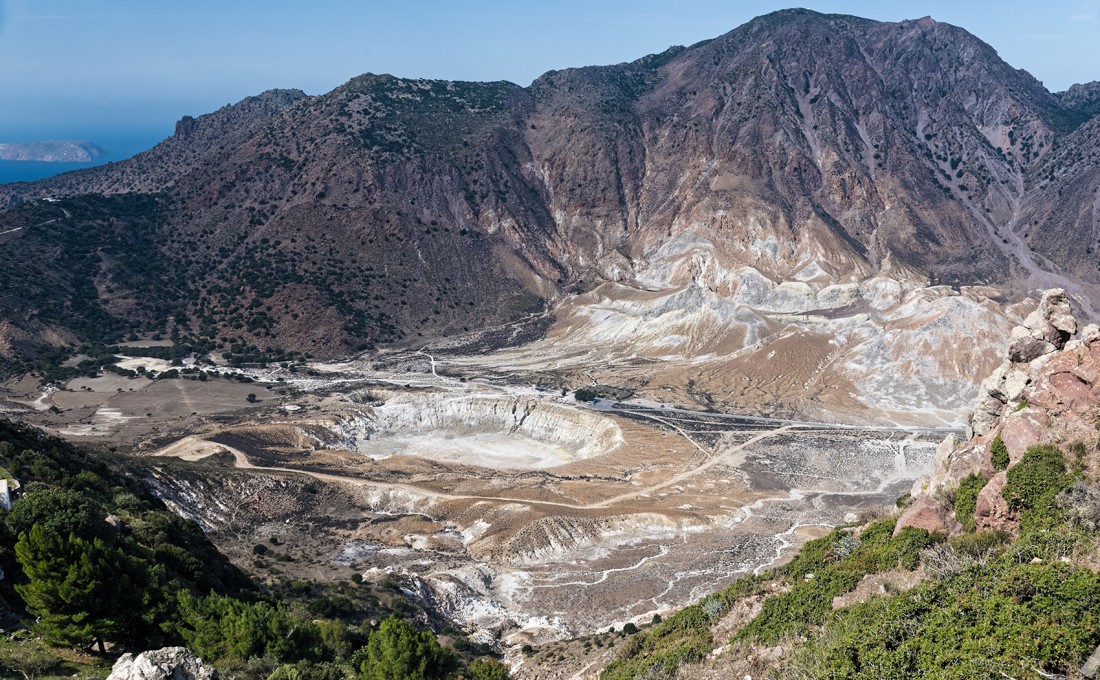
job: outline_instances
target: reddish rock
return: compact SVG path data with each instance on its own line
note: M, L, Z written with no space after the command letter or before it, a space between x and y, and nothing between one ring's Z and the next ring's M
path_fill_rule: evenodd
M1026 362L1003 364L984 381L970 421L970 439L953 450L938 451L936 471L933 475L914 484L914 496L921 495L901 517L898 526L919 526L933 530L951 529L951 523L942 520L942 507L930 497L937 488L956 487L970 470L977 469L990 480L978 496L975 515L976 525L982 529L1016 530L1018 522L1002 495L1007 482L1006 472L993 470L989 453L992 440L998 432L1009 453L1009 468L1018 463L1029 448L1042 443L1095 440L1100 421L1100 325L1087 325L1076 339L1068 338L1077 328L1063 291L1055 290L1045 294L1039 308L1027 317L1023 326L1013 329L1012 342L1018 349L1028 344L1027 338L1060 343L1061 349Z
M1066 372L1050 375L1049 384L1057 397L1063 411L1079 411L1087 407L1095 401L1095 397L1089 384L1083 381L1073 373Z
M1050 375L1070 372L1077 368L1080 363L1079 357L1075 353L1066 351L1051 355L1044 363L1040 364L1035 367L1044 373Z
M1100 359L1095 358L1092 353L1081 352L1081 360L1078 366L1072 369L1072 374L1095 388L1100 382Z
M982 446L972 446L965 449L961 449L953 453L947 473L938 477L937 481L941 483L951 480L947 485L952 486L957 484L953 481L963 478L969 474L982 471L985 452Z
M1028 448L1047 440L1049 421L1045 414L1032 408L1021 412L1015 413L1008 417L1000 431L1001 437L1009 453L1010 465L1013 465L1019 461Z
M1007 473L1003 471L992 477L979 493L977 497L975 515L976 525L979 530L998 530L1014 532L1017 526L1017 518L1010 510L1007 502L1002 495L1007 482Z
M940 502L929 496L921 496L915 500L911 506L905 510L899 518L894 533L895 537L904 527L913 527L927 530L930 533L939 533L947 535L955 535L963 531L963 527Z

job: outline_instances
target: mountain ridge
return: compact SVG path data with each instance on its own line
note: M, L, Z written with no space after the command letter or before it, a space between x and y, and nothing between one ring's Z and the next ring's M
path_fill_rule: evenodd
M879 280L898 281L903 292L930 286L995 286L1013 303L1036 289L1063 286L1086 312L1097 298L1100 273L1091 254L1095 220L1088 209L1097 174L1087 86L1058 97L965 30L928 19L891 23L793 9L760 17L717 38L621 64L549 71L525 89L510 83L460 83L364 74L319 97L278 90L178 125L172 138L135 159L36 183L0 188L0 203L25 202L20 223L9 209L0 230L17 234L10 247L25 245L33 222L53 219L57 210L34 199L92 192L165 191L167 209L153 231L154 259L186 287L161 289L173 316L145 321L139 329L330 356L382 345L453 336L543 313L602 282L662 294L669 302L696 286L721 318L738 305L771 315L843 307L875 296ZM722 321L720 336L753 337L741 322ZM889 322L891 301L874 302Z

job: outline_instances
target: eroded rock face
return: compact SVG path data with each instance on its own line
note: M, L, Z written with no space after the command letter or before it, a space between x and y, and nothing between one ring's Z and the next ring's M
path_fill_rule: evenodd
M801 313L865 303L877 310L900 292L933 283L969 286L1008 274L1039 266L990 234L1021 214L1032 224L1059 226L1029 229L1029 244L1085 282L1097 282L1094 257L1073 244L1091 240L1095 180L1089 151L1100 137L1087 123L1071 137L1049 122L1075 115L1031 76L1004 63L993 49L963 30L933 21L886 23L790 9L758 18L721 37L622 64L550 71L525 88L509 83L461 83L365 74L317 98L295 91L272 91L199 118L181 120L173 137L137 157L86 172L0 187L0 207L43 197L173 190L156 237L216 244L208 249L166 249L156 265L198 287L265 276L251 258L221 258L218 246L264 239L265 256L299 263L245 295L225 296L213 323L262 344L333 357L367 346L516 321L595 282L617 282L639 293L694 288L764 313ZM1010 212L1011 186L1051 156L1067 155L1041 175L1051 179ZM1031 358L1068 331L1066 314L1056 313L1022 351ZM96 284L116 291L100 301L119 318L132 318L125 276ZM46 246L30 229L7 244L13 260L29 259ZM371 263L361 276L305 277L314 266L358 268ZM41 318L7 313L19 332L45 337ZM186 290L144 285L170 307L191 301ZM263 327L234 321L254 300L268 310ZM336 247L331 253L296 237L307 232ZM30 225L57 217L42 211Z
M1032 381L1029 368L1030 363L1065 347L1067 342L1078 329L1078 324L1072 312L1068 296L1063 289L1053 289L1045 292L1036 310L1029 314L1022 325L1014 328L1011 335L1012 341L1008 349L1006 360L996 371L982 382L980 393L970 420L970 437L983 436L989 433L1008 403L1020 403L1022 393Z
M954 434L948 434L938 446L934 455L934 471L932 475L918 479L914 483L910 495L915 498L930 494L936 490L931 485L934 480L944 480L955 476L955 469L960 462L966 464L970 462L968 457L959 455L958 442Z
M905 527L912 527L924 529L930 533L953 535L961 532L963 528L953 515L943 504L929 496L922 496L914 501L912 505L903 512L896 526L895 536Z
M1037 410L1029 409L1015 414L1010 418L1006 417L1000 430L1001 437L1009 453L1010 466L1019 462L1026 450L1046 440L1050 423L1045 413Z
M993 476L978 494L976 503L975 518L978 529L985 530L998 530L1011 531L1015 529L1017 519L1010 510L1007 502L1003 496L1003 492L1007 484L1007 474L1002 471Z
M128 653L119 658L107 680L216 680L219 676L216 670L205 663L187 648L181 647L167 647L161 649L144 652L135 657Z
M1089 325L1079 329L1063 289L1046 291L1037 309L1028 316L1023 325L1013 329L1006 360L984 381L969 420L968 442L937 453L937 466L933 475L914 484L913 495L918 498L899 520L898 527L945 528L954 533L962 529L942 520L939 505L930 495L938 488L957 486L963 477L977 471L989 480L978 496L975 517L978 528L1013 531L1018 521L1001 495L1007 483L1006 472L994 470L990 462L990 447L999 434L1009 454L1009 469L1019 462L1028 449L1041 443L1094 439L1100 419L1100 326Z

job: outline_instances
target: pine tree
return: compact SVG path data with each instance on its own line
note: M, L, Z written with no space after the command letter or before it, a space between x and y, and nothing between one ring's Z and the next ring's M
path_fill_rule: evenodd
M419 632L407 622L392 616L382 622L379 629L370 634L367 645L358 652L353 660L359 664L360 680L426 680L445 677L453 665L453 659L447 651L439 645L434 636L428 632Z
M97 538L88 541L71 534L67 538L36 524L30 532L21 534L15 548L17 558L28 580L15 588L38 620L34 627L43 636L56 643L76 646L95 642L101 654L105 654L105 641L118 641L124 633L130 610L140 601L140 588L136 588L133 576L137 570L131 558Z

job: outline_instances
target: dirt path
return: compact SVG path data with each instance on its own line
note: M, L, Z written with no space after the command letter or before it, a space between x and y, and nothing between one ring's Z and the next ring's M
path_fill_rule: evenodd
M786 432L796 428L796 425L787 425L771 430L762 432L742 443L724 450L720 453L709 457L706 461L699 465L672 476L661 482L639 490L620 495L601 501L584 506L586 508L606 508L614 504L627 500L644 496L648 496L657 491L680 483L718 464L728 464L736 468L743 461L744 457L742 453L746 448L760 441Z

